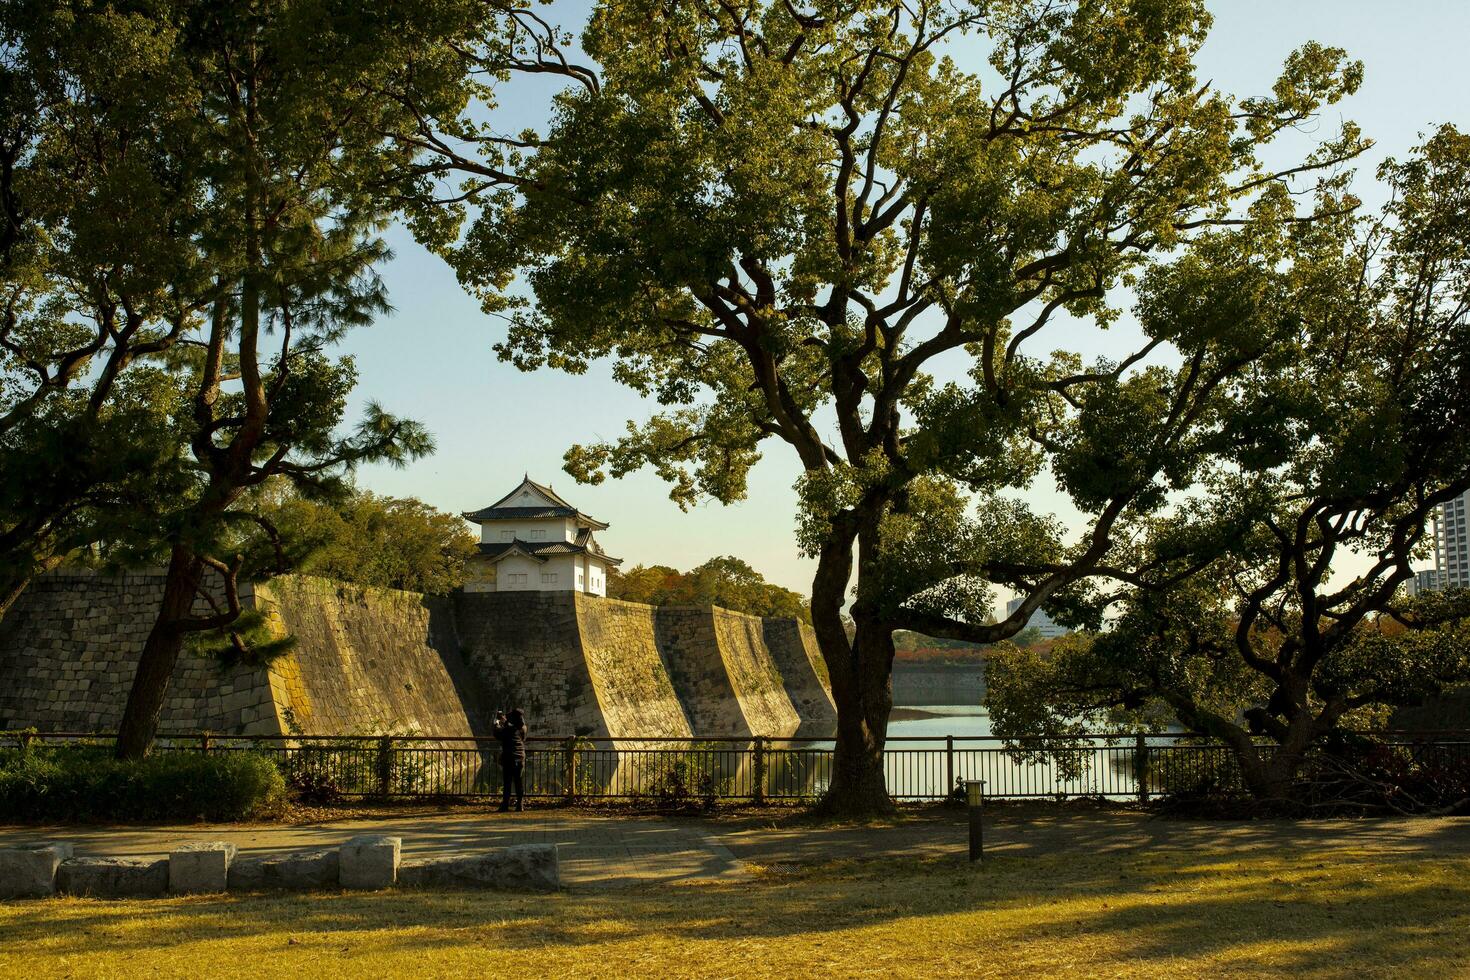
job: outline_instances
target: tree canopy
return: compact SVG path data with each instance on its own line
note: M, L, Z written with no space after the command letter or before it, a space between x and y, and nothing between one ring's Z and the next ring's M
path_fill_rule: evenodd
M572 448L566 467L589 482L650 466L669 482L676 501L740 499L749 469L771 439L788 445L803 466L798 543L815 560L812 619L831 676L840 722L830 803L856 812L886 805L881 766L895 628L988 643L1019 631L1043 604L1057 617L1097 618L1096 577L1133 574L1133 533L1254 424L1231 397L1240 376L1292 362L1295 336L1255 276L1300 246L1303 223L1352 209L1334 169L1367 145L1350 124L1304 156L1270 166L1262 149L1358 87L1362 67L1339 50L1305 43L1263 93L1238 99L1197 78L1192 63L1211 21L1200 0L1120 0L802 4L758 0L732 5L605 0L596 6L582 45L599 66L598 80L562 94L555 117L517 159L516 187L489 196L461 239L436 243L492 311L515 311L500 355L519 366L584 371L595 358L613 357L616 378L667 407L616 442ZM1133 300L1145 335L1137 346L1087 362L1068 340L1080 324L1107 329ZM1087 519L1077 540L1018 500L1015 492L1049 473ZM1006 620L989 622L996 584L1016 590L1024 600ZM1299 211L1293 178L1319 184ZM534 304L507 289L518 276L532 289ZM842 628L851 586L854 634Z
M1316 247L1291 264L1264 269L1264 278L1284 281L1285 312L1296 325L1302 356L1287 369L1242 380L1241 398L1273 405L1274 416L1241 433L1236 463L1211 470L1191 501L1152 526L1143 546L1151 569L1130 582L1117 618L1098 634L1062 640L1048 656L1016 654L995 659L988 695L998 734L1065 735L1097 721L1155 727L1172 722L1223 739L1235 749L1250 789L1263 798L1286 798L1308 749L1344 726L1372 727L1395 706L1410 705L1470 678L1470 590L1407 598L1402 587L1427 549L1426 524L1434 508L1470 487L1470 137L1446 125L1408 159L1387 161L1379 171L1392 196L1383 213L1313 228ZM1359 569L1351 578L1333 573L1351 558Z
M441 512L415 498L393 498L354 489L345 499L321 503L287 490L270 493L254 510L273 525L287 549L288 566L292 571L359 585L433 594L449 593L463 584L465 560L474 554L476 539L458 515ZM256 553L247 557L246 569L275 569L275 551L257 539Z
M715 557L684 574L667 565L634 566L626 571L613 571L608 580L608 597L655 605L711 605L762 617L795 618L810 622L809 607L802 595L768 582L745 562L732 556Z

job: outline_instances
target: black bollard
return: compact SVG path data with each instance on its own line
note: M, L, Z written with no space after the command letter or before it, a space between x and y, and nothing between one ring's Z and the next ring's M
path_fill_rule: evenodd
M969 830L969 858L972 863L983 859L983 788L986 782L982 780L967 780L964 782L966 793Z

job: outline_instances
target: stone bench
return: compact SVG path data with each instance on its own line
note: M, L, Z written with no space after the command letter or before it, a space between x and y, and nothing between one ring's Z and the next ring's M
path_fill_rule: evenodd
M0 850L0 898L47 897L58 893L101 898L123 898L230 891L360 889L376 890L400 886L416 888L484 888L520 891L551 891L560 888L558 852L555 844L518 845L485 853L401 860L401 838L361 835L336 848L237 858L235 845L223 842L193 843L172 849L168 858L74 857L70 843L46 843Z
M62 862L72 857L73 849L70 843L46 842L12 848L0 849L0 898L46 897L55 894L58 870Z
M555 844L512 845L501 850L480 854L404 861L399 869L398 883L407 887L428 888L437 887L486 888L523 891L554 891L560 887L558 852Z

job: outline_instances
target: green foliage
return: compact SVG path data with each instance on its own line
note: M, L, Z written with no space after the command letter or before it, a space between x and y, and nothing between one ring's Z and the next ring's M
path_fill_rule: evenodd
M767 582L746 563L731 555L714 558L684 574L668 566L635 566L625 571L614 571L609 575L608 597L655 605L712 605L757 616L780 618L795 618L810 623L810 609L802 595Z
M285 489L265 492L255 505L257 513L271 523L280 535L289 569L358 585L434 594L448 593L463 584L464 561L474 553L475 539L457 515L444 513L414 498L391 498L353 489L346 498L323 503ZM277 555L265 542L258 542L256 551L247 558L247 567L264 572L275 570Z
M114 760L109 748L101 746L63 746L0 751L0 819L30 822L55 821L229 821L269 815L285 801L285 782L275 763L266 756L248 752L199 753L191 751L162 751L137 762Z
M556 115L519 162L519 192L489 196L459 241L438 245L489 310L523 307L497 350L514 365L583 371L597 358L614 358L614 376L663 408L615 441L570 449L567 470L591 482L650 466L680 505L741 499L750 469L771 438L788 444L802 465L797 542L816 562L812 616L844 715L867 755L836 770L881 807L871 743L882 736L894 628L989 643L1019 632L1038 607L1069 625L1100 625L1107 600L1089 579L1133 565L1140 529L1230 452L1247 415L1222 425L1236 379L1289 366L1304 355L1279 300L1299 287L1276 273L1312 241L1298 230L1352 208L1339 167L1368 145L1350 124L1280 172L1264 162L1267 146L1357 88L1362 69L1339 50L1308 43L1290 57L1268 94L1237 100L1195 76L1193 61L1211 22L1201 0L879 4L753 2L737 7L600 0L582 40L602 71L598 82L562 94ZM1131 302L1148 333L1140 348L1088 363L1071 350L1069 331L1110 326ZM1085 517L1076 537L1016 499L1046 469ZM1179 318L1150 315L1151 297L1203 279L1209 290ZM989 622L996 585L1021 593L1024 605L1003 622ZM855 631L849 642L840 619L850 597ZM529 284L535 302L507 291L513 280Z
M717 743L693 743L687 750L663 753L658 774L642 793L663 808L713 810L720 797L730 793L732 782L730 776L720 773L720 759L726 755Z
M1273 318L1296 336L1298 354L1271 373L1253 373L1237 382L1208 438L1229 447L1185 507L1152 523L1140 546L1141 574L1130 577L1106 630L1059 644L1047 655L1009 655L993 662L988 695L997 732L1008 735L1065 733L1089 721L1155 727L1170 720L1231 742L1253 794L1284 793L1313 747L1345 726L1381 725L1390 708L1414 704L1470 678L1470 594L1463 590L1404 599L1399 588L1427 547L1425 526L1436 504L1470 490L1470 326L1464 315L1470 275L1470 137L1444 126L1406 161L1389 161L1379 172L1395 193L1382 216L1318 224L1300 233L1291 263L1263 276L1214 257L1208 264L1179 264L1145 291L1152 317L1170 321L1195 296L1216 288L1235 298L1222 308L1238 321L1240 292L1268 296ZM1334 564L1352 555L1363 569L1349 581L1333 578Z

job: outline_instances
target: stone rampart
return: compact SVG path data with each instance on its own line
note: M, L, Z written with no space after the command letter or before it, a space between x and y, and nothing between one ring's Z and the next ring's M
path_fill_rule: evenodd
M110 576L79 568L45 575L32 584L0 622L0 729L33 726L46 731L92 732L113 729L118 723L135 673L137 661L156 616L163 593L164 573L143 571ZM160 721L164 729L201 729L240 734L269 734L278 731L271 686L264 670L242 667L225 672L213 661L185 651L173 674Z
M801 722L830 723L833 713L820 658L807 628L792 621L768 621L713 607L654 607L578 594L461 592L447 598L364 588L309 577L285 576L241 591L244 605L261 610L274 633L296 637L296 646L267 669L240 666L224 672L215 660L186 652L175 672L163 715L163 728L240 735L421 734L455 736L484 734L495 709L521 706L529 716L533 734L573 734L615 738L793 734ZM106 731L116 726L163 589L161 572L109 576L69 570L40 578L0 623L0 728L36 727L48 731Z
M784 685L787 694L803 725L826 732L836 720L836 712L830 689L829 675L810 625L795 619L766 619L762 621L764 641Z
M892 695L894 705L922 706L927 705L980 705L986 691L984 665L948 664L914 664L901 661L895 664L892 680Z
M662 660L655 639L655 608L647 605L583 595L576 596L578 634L602 720L603 734L620 739L634 736L687 737L694 732Z
M488 732L479 710L481 699L474 679L461 661L450 599L391 590L365 588L312 577L281 576L255 588L255 602L277 633L296 637L294 650L271 666L271 685L283 732L306 734L425 734L467 736Z
M714 607L683 607L665 606L655 609L656 640L673 685L696 734L781 736L793 734L801 723L762 635L762 619Z
M488 712L519 706L528 714L533 734L603 734L604 723L580 641L576 598L571 592L461 593L453 595L453 607L460 650L467 667L477 679Z

